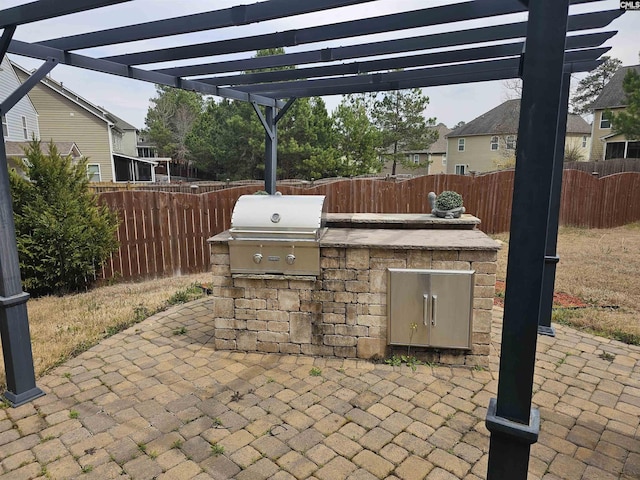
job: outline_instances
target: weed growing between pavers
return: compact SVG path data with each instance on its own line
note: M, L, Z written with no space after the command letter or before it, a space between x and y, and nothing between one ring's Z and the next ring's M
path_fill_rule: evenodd
M309 373L311 376L318 377L322 375L322 371L320 368L314 367L310 369Z
M171 296L166 302L170 305L174 305L186 303L201 298L206 292L197 284L193 284L178 291Z
M211 446L212 454L215 456L219 455L224 453L224 446L220 445L216 442L214 442Z
M185 328L184 326L177 329L173 330L173 334L176 335L185 335L187 332L186 326Z
M600 358L607 361L612 361L615 359L615 355L608 352L603 351L599 356L599 358Z
M385 360L386 364L394 366L400 366L403 364L405 364L412 369L411 370L415 372L418 365L425 365L426 363L419 360L414 356L404 355L397 355L395 354Z

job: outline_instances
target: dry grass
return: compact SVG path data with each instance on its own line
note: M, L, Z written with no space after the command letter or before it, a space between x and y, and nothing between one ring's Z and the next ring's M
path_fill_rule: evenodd
M101 339L114 334L166 307L168 300L178 292L183 292L195 283L200 283L207 280L208 274L200 274L100 287L89 292L61 297L44 297L30 300L27 304L36 376L40 376L66 359L98 343ZM0 392L5 387L4 362L0 362ZM196 298L193 294L188 298Z
M554 309L554 321L586 329L598 334L635 344L640 344L640 276L637 272L640 268L640 222L608 230L562 227L558 239L558 253L561 262L557 265L555 291L578 296L593 307L582 309L568 310ZM508 248L506 242L498 257L498 279L505 279ZM508 242L508 235L496 235L497 239Z

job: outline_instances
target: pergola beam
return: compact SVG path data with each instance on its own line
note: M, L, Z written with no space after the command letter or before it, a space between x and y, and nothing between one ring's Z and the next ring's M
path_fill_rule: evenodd
M376 92L450 85L502 80L517 78L519 71L519 61L513 61L509 64L505 64L500 68L479 69L472 74L464 76L455 74L439 76L431 78L422 78L404 81L388 82L366 85L359 85L347 87L342 86L317 88L302 88L289 90L287 94L302 98L307 97L331 95L345 95L359 93ZM592 71L602 63L600 59L595 61L575 62L565 64L565 72L585 72Z
M228 88L223 88L205 84L195 80L188 80L157 72L131 67L118 63L72 53L63 52L55 48L14 40L9 45L8 52L19 55L41 59L54 58L62 64L144 81L198 92L207 95L213 95L236 100L255 102L265 106L284 106L284 102L280 102L274 99L258 94L251 94Z
M499 0L486 0L482 1L472 1L368 18L293 30L239 38L120 55L108 56L103 58L129 65L139 65L234 53L328 41L357 36L383 33L455 22L471 20L523 12L527 8L518 2ZM595 0L577 0L573 3L584 3Z
M508 24L484 27L369 43L268 56L184 66L158 69L153 71L178 76L208 75L221 73L256 70L314 63L321 63L382 55L386 55L470 44L522 38L526 36L526 21ZM606 11L573 15L569 19L568 31L577 31L605 27L622 14L621 10Z
M324 77L344 75L356 75L379 71L403 69L422 66L464 62L519 56L523 50L524 42L512 43L423 54L368 61L298 69L292 69L255 73L249 73L237 75L201 78L197 81L217 86L226 85L234 86L305 79L316 77ZM578 35L567 38L567 50L597 47L613 35L613 31L593 34Z
M324 95L337 94L341 89L366 88L382 84L392 87L391 90L406 88L415 88L404 86L409 84L419 87L442 85L442 77L449 79L454 79L454 83L467 83L477 81L474 75L507 70L511 71L519 65L520 58L515 58L492 60L480 62L415 69L397 72L380 73L342 77L307 80L269 84L249 85L238 87L238 90L272 96L276 98L287 98L291 96L299 96L299 90L315 91L317 95ZM603 47L566 52L566 63L586 62L593 61L608 51L611 47ZM457 82L454 77L459 77Z
M43 41L37 43L67 51L156 38L243 25L304 14L368 2L373 0L315 0L311 2L302 2L298 0L272 0L249 5L243 5L212 11L115 28Z
M98 8L117 4L127 2L132 0L76 0L63 2L48 0L41 0L8 8L0 11L0 29L12 25L19 25L48 19Z
M16 25L12 25L4 28L2 36L0 38L0 59L4 58L4 56L7 52L9 45L14 34L16 29Z
M53 58L48 58L43 65L40 66L36 71L31 74L27 80L23 83L13 92L0 103L0 113L5 114L12 108L36 85L57 65L58 61Z

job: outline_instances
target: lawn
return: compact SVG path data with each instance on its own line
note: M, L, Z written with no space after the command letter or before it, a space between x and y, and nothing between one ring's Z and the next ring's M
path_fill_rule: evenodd
M568 228L560 228L558 247L560 262L557 267L556 292L563 299L570 298L583 303L586 307L554 308L554 322L566 324L631 343L640 345L640 222L626 226L607 230ZM195 298L200 291L191 286L207 281L208 273L100 287L88 292L60 297L47 297L32 299L28 302L28 309L36 374L40 376L70 357L127 327L172 304ZM504 244L498 256L498 281L505 281L508 250L508 234L494 236ZM0 361L0 391L4 386L4 363Z
M561 262L557 265L555 291L563 301L567 297L582 301L586 306L563 308L561 306L570 304L579 305L580 302L558 301L554 309L553 322L571 325L594 333L634 344L640 344L640 232L640 222L612 229L591 229L564 227L560 228L557 249ZM493 236L505 243L498 256L498 280L505 280L508 250L508 234Z

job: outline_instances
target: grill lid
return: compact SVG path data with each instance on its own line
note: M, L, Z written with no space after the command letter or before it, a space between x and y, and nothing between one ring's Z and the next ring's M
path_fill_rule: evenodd
M321 195L242 195L236 202L232 215L230 232L233 239L248 238L304 239L311 240L317 240L320 234L320 230L324 225L326 209L325 196Z

